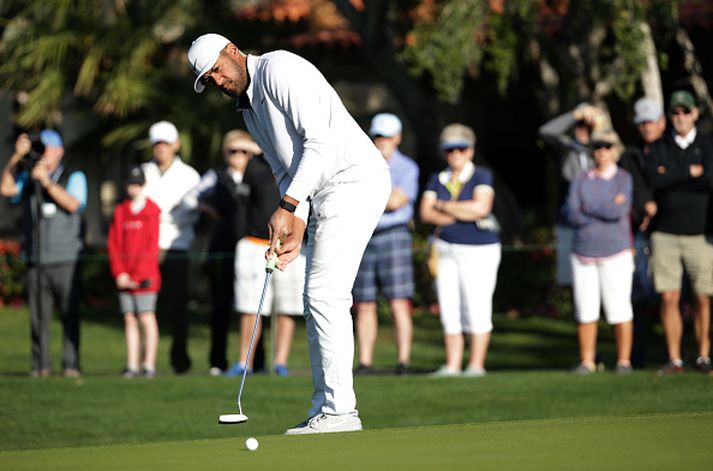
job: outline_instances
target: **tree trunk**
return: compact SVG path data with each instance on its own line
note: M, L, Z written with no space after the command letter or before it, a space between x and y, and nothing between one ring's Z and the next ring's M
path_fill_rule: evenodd
M679 26L676 35L676 40L683 52L684 56L684 69L688 72L691 85L695 92L702 110L710 116L713 111L713 103L705 79L704 79L701 65L696 55L694 46L685 30Z
M646 57L646 65L641 74L641 81L643 90L646 97L654 98L660 105L663 110L664 105L664 101L661 82L660 70L658 65L657 52L652 36L650 27L647 22L642 22L640 26L645 36L645 41L640 45Z

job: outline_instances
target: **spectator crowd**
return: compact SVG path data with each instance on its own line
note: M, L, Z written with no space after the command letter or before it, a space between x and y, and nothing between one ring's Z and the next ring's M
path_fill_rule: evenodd
M710 297L713 293L713 141L696 127L700 112L692 92L677 89L665 105L645 96L635 103L633 111L637 140L625 146L603 109L586 103L543 124L538 132L559 159L563 197L556 224L557 282L572 287L580 360L571 372L586 375L598 371L597 334L601 310L614 331L617 355L614 371L624 375L643 365L641 329L658 311L664 331L667 360L656 373L662 375L684 372L682 304L690 301L698 353L691 366L710 375ZM270 248L269 221L280 202L279 188L258 143L244 130L232 130L223 137L221 165L201 175L180 157L180 133L172 122L159 121L148 129L153 159L130 169L124 183L126 199L116 206L108 238L109 263L125 328L127 363L122 375L127 378L155 376L159 336L158 312L171 336L170 365L176 374L186 373L194 366L189 354L188 292L192 277L189 262L195 236L194 226L201 216L213 222L207 252L206 271L211 291L209 374L236 376L262 369L247 353L264 277L265 252ZM405 127L392 112L373 116L367 133L390 168L391 194L361 260L352 292L352 308L358 351L354 374L373 374L380 295L393 319L396 354L393 370L397 375L411 374L412 302L415 290L412 242L415 218L430 226L431 263L444 340L444 363L432 375L483 377L492 329L493 298L501 259L500 225L492 211L496 190L493 171L473 162L478 149L474 130L456 122L441 130L438 151L444 160L443 170L424 177L425 185L419 189L419 166L399 149ZM28 300L31 322L31 376L50 376L49 325L56 307L63 325L62 369L65 376L80 377L80 253L83 242L82 212L87 200L86 174L65 164L62 136L47 128L37 136L20 135L3 170L0 193L23 207L23 251L28 261ZM285 377L297 318L303 314L306 259L301 254L285 271L277 271L266 295L265 316L273 315L275 350L271 371ZM235 315L241 332L237 358L228 359L228 331Z

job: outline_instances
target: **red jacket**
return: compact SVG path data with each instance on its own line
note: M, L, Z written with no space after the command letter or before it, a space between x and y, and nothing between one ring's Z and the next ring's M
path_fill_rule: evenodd
M156 292L160 290L161 278L159 268L159 248L158 244L160 209L153 201L147 199L144 208L136 214L131 213L131 199L126 199L116 207L112 223L109 231L108 250L111 271L115 279L120 273L126 273L136 282L148 281L150 286L133 290L130 292Z

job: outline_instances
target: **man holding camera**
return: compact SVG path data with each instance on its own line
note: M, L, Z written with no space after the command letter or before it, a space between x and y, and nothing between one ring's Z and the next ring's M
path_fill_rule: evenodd
M57 305L64 330L63 355L62 365L64 376L76 378L80 376L79 355L79 291L80 271L78 265L79 253L83 244L83 227L81 214L86 204L87 192L86 176L83 172L70 170L63 164L64 148L61 136L54 130L46 129L32 139L26 134L22 134L17 138L13 153L2 172L0 194L23 206L22 229L22 249L28 263L28 301L31 319L32 361L31 376L36 377L46 377L51 375L50 329L53 307Z

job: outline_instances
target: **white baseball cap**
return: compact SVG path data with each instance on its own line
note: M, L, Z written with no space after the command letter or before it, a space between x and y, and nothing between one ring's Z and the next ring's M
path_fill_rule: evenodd
M402 129L402 124L400 120L396 115L389 113L381 113L374 116L372 119L369 133L371 137L378 136L393 137L401 133Z
M188 52L188 61L190 66L197 77L194 83L194 90L198 93L202 93L205 87L200 81L203 75L211 69L215 64L221 52L230 41L222 35L213 33L209 33L201 36L194 40Z
M149 130L149 140L152 145L161 142L172 144L176 143L179 137L177 129L174 124L167 121L159 121L152 125Z
M636 101L634 105L634 113L635 111L634 122L637 125L644 122L655 121L659 119L663 114L662 106L655 100L647 96Z

